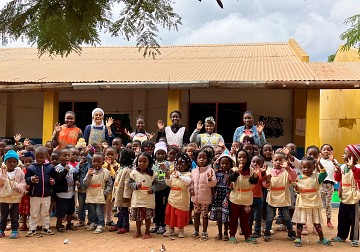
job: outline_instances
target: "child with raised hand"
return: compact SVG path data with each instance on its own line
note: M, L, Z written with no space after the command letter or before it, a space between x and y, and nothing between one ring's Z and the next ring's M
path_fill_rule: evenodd
M138 157L136 161L136 168L131 171L130 176L130 180L129 182L130 186L133 190L131 200L131 219L136 222L136 234L132 237L137 238L142 237L141 227L143 219L145 221L145 233L142 239L146 239L150 238L150 228L151 218L154 217L155 201L155 195L154 193L158 184L157 179L157 175L152 169L153 164L153 160L150 154L146 152L142 152Z
M155 200L156 204L155 209L155 216L153 221L155 225L149 232L159 234L164 234L166 230L165 229L166 225L165 224L165 213L166 207L168 200L170 189L166 184L165 180L166 174L170 172L170 163L166 160L167 156L167 148L165 142L159 142L155 144L155 161L152 169L157 175L157 179L159 183L159 187L157 189L155 193Z
M4 232L6 228L7 220L8 215L10 215L11 223L11 232L10 239L15 239L19 237L18 228L19 230L19 204L26 190L25 176L22 170L18 165L19 158L16 152L11 150L5 154L4 159L5 166L1 167L0 182L0 238L4 238L5 234Z
M326 210L327 223L327 227L334 230L334 226L333 226L331 221L332 203L332 197L334 190L334 185L335 181L334 177L335 167L334 163L336 164L338 163L336 159L334 159L333 148L330 144L323 144L320 149L321 153L319 163L320 167L326 169L327 176L323 182L321 183L320 192L323 205Z
M288 238L292 240L296 240L296 235L293 229L289 212L289 207L291 204L291 194L289 189L292 182L296 180L297 176L296 171L290 167L288 163L285 158L285 154L281 152L276 152L273 156L273 162L274 168L269 172L267 172L266 180L263 182L263 186L268 189L267 200L268 206L267 204L266 226L264 234L264 241L269 242L271 239L271 235L270 231L272 228L272 224L277 208L281 215L284 222L287 228L288 234Z
M293 223L297 223L297 237L294 241L294 245L298 247L302 246L301 236L303 227L306 223L313 223L314 226L319 236L319 244L327 245L331 245L330 241L324 237L321 226L321 213L322 205L320 193L320 185L324 180L327 176L326 169L320 169L320 173L314 173L316 160L312 157L308 156L302 159L301 164L302 174L298 176L298 179L296 180L294 188L298 193L295 210L292 220Z
M118 214L118 218L117 225L112 228L112 231L118 230L117 231L118 234L123 234L129 231L129 211L130 203L132 192L132 190L129 183L130 179L130 174L132 170L132 165L133 163L134 153L126 148L121 150L120 155L120 167L117 171L113 189L113 200L114 204L119 210Z
M51 187L55 184L55 180L56 172L53 166L49 163L44 163L48 156L48 150L43 146L38 146L35 150L35 162L28 167L27 172L25 176L26 182L30 187L28 191L28 195L30 196L30 209L29 230L26 235L27 237L31 237L35 235L37 226L42 226L42 234L49 235L55 234L50 230L50 215L49 211L51 202L51 198L52 192Z
M246 150L242 149L237 152L237 159L236 166L230 170L229 179L232 184L232 190L230 193L229 200L230 204L229 208L231 213L230 216L230 236L229 243L234 244L239 243L235 237L236 232L238 225L239 217L240 219L240 224L241 230L245 238L245 242L253 244L257 244L257 240L251 236L250 217L252 212L251 209L251 205L253 204L253 200L252 185L257 184L258 180L258 176L260 169L258 166L253 172L250 168L250 156Z
M155 135L155 133L148 133L145 129L145 121L143 116L139 115L138 115L136 119L136 125L137 129L133 132L131 133L126 129L125 128L125 132L129 137L131 141L137 140L141 142L142 143L147 140L151 140Z
M86 195L86 199L85 203L87 204L89 211L88 217L90 224L87 230L92 232L94 229L94 234L98 234L103 232L105 224L104 213L104 208L107 198L111 191L113 183L110 173L107 169L102 167L104 163L105 158L103 153L97 152L93 154L92 163L92 167L88 171L87 175L84 179L84 182L87 187Z
M195 229L192 235L192 238L195 239L201 238L201 240L208 240L208 235L207 231L208 225L208 212L209 206L212 202L212 192L211 188L215 186L217 182L213 169L211 167L211 163L212 155L208 151L204 150L199 150L194 153L194 157L198 166L193 170L191 172L193 187L191 191L191 200L194 205L194 227ZM200 218L201 214L203 218L203 230L200 238L199 234Z
M214 196L209 219L212 220L217 221L218 234L214 239L220 240L229 241L229 232L228 234L229 226L229 205L228 203L230 190L229 185L229 170L235 166L235 162L234 162L229 154L223 154L214 162L218 165L218 169L215 174L217 180L217 184L214 188ZM222 228L224 224L224 234Z
M358 227L359 217L358 213L359 213L358 207L360 196L359 188L360 174L360 165L356 163L360 160L360 145L347 145L344 151L343 157L345 164L340 166L339 164L334 162L335 167L336 167L334 176L336 181L341 183L339 187L339 191L340 203L338 215L338 229L337 236L331 240L334 242L345 242L348 236L351 242L350 245L353 247L359 247L359 232ZM350 236L348 235L350 230Z
M76 230L76 227L71 223L73 215L75 211L75 184L77 180L78 182L77 169L69 164L71 151L67 149L61 149L59 159L60 163L55 167L57 174L55 177L55 181L56 203L56 211L55 215L57 218L56 228L58 232L64 232L67 230ZM66 215L67 223L65 228L62 224L62 220Z
M165 223L168 227L167 231L163 234L166 237L175 235L174 227L178 228L178 238L184 238L185 236L184 227L188 225L189 221L189 208L190 196L188 188L191 182L191 174L190 172L191 160L186 153L179 153L175 159L176 161L176 165L174 170L171 174L167 173L166 176L166 184L171 188L166 208L165 219Z

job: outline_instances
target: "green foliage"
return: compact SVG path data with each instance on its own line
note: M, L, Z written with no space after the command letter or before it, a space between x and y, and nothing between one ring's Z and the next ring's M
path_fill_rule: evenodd
M172 6L173 2L168 0L53 0L12 0L7 3L0 13L0 34L2 42L5 45L13 40L22 39L28 39L30 44L37 44L39 56L45 54L66 56L72 52L81 53L81 45L88 45L94 46L100 43L100 31L110 31L112 36L122 36L129 40L134 37L137 38L137 45L140 51L144 47L144 55L150 55L155 56L156 52L159 53L159 45L157 41L158 25L170 29L177 29L181 23L181 19L173 10ZM114 22L112 19L111 9L116 5L122 6L122 10L119 19Z
M360 14L347 18L344 23L347 24L345 25L350 24L352 26L350 28L340 35L340 39L344 40L346 41L344 45L339 49L342 51L347 51L352 47L354 47L359 48L359 53L360 55Z
M333 62L335 58L336 54L332 54L328 56L328 62Z

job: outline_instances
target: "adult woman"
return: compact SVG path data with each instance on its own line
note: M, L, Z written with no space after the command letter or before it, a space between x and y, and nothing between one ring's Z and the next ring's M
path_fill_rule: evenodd
M224 139L221 135L214 132L215 126L215 121L213 117L207 117L205 120L205 128L206 132L202 134L199 134L203 126L204 126L200 120L197 124L197 128L194 131L190 137L190 142L195 142L201 148L205 146L210 146L214 148L216 146L220 143L224 143Z
M250 111L246 111L243 115L243 118L244 126L239 127L235 130L233 138L233 142L235 141L244 142L242 141L245 136L251 136L254 140L254 144L255 144L261 147L266 143L266 139L263 130L265 126L263 122L259 122L255 127L254 123L254 119L252 114Z
M65 124L61 125L59 124L61 123L56 123L52 138L52 146L57 149L61 149L65 147L66 145L71 144L76 145L77 142L79 138L83 137L83 134L80 128L78 128L75 124L76 114L72 111L67 111L65 114Z
M185 127L180 125L181 114L180 111L174 111L170 112L170 118L172 122L171 126L164 127L164 124L161 119L157 121L157 125L159 130L158 134L157 143L161 137L165 137L168 145L175 145L181 149L184 145L186 145L189 141L188 133Z
M111 126L114 121L111 117L106 120L106 124L104 126L104 111L100 108L95 108L92 112L92 123L91 125L87 125L84 131L84 138L88 145L97 144L99 144L105 140L111 142L113 135L111 130Z

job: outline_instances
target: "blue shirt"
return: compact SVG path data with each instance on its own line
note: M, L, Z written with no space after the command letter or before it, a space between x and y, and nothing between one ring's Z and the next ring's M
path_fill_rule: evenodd
M252 136L255 144L261 147L266 143L266 140L264 132L263 131L260 137L254 124L253 126L250 130L251 134L250 136ZM233 138L233 142L236 141L240 141L241 143L240 139L243 134L245 134L245 126L240 126L242 127L239 127L235 130Z

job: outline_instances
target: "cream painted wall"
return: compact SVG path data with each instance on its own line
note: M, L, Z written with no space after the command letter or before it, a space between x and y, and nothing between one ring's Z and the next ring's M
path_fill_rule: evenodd
M8 102L8 94L6 93L0 93L0 112L2 119L0 125L0 137L4 137L6 136L6 132L8 120L7 121L8 112L7 114Z

